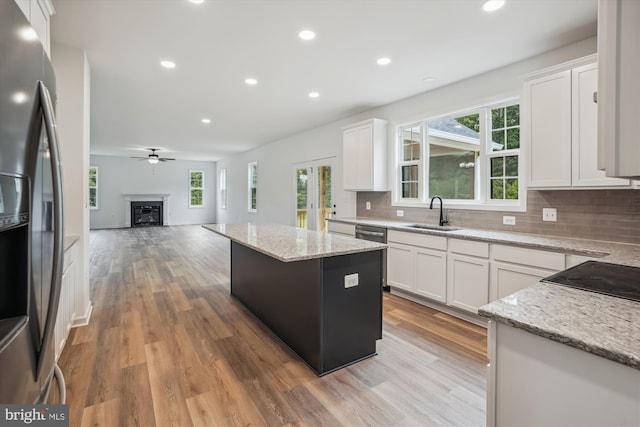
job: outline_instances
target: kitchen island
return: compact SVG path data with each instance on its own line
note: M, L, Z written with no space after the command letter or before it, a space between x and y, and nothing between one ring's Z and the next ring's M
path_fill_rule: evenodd
M231 295L239 301L307 363L309 367L321 376L376 354L376 340L382 338L382 259L387 245L276 224L245 223L241 224L212 224L202 226L231 240Z

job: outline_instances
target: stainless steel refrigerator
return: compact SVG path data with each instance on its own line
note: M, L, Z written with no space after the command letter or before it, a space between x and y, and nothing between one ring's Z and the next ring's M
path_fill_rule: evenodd
M0 403L45 403L54 371L54 329L60 293L63 255L63 227L62 182L54 115L55 77L51 63L25 17L13 0L2 0L0 4Z

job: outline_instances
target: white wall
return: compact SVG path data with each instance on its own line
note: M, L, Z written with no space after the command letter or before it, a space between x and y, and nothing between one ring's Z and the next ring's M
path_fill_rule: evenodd
M64 199L64 227L65 235L72 235L80 237L77 243L79 257L76 273L77 287L74 292L74 326L88 323L91 307L89 288L89 220L87 174L89 164L90 126L90 68L84 51L57 44L52 44L52 62L56 75L57 92L56 113L58 134L60 142Z
M215 195L216 167L215 162L187 161L177 161L161 162L153 166L145 160L110 156L91 156L91 166L98 167L99 182L98 187L98 209L90 210L90 228L120 228L125 226L125 203L123 194L170 194L168 201L168 225L200 224L216 222L216 199ZM204 208L189 208L189 170L201 170L205 173Z
M356 197L354 192L345 192L342 187L342 126L375 117L388 120L389 171L395 170L392 160L396 126L419 120L521 95L522 87L522 75L596 52L596 37L582 41L460 82L409 98L279 140L250 151L218 161L218 170L227 169L228 209L218 209L217 217L219 223L232 223L253 221L262 222L273 222L294 225L295 195L293 185L293 163L325 157L336 156L337 170L333 178L334 201L337 205L337 216L343 217L356 215ZM247 162L258 161L258 214L247 213Z

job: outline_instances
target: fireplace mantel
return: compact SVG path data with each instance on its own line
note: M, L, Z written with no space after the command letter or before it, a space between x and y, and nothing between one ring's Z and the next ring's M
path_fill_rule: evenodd
M134 193L130 194L122 194L124 201L124 209L125 227L131 227L131 201L163 201L163 223L165 226L170 225L169 218L169 200L170 194L153 194Z

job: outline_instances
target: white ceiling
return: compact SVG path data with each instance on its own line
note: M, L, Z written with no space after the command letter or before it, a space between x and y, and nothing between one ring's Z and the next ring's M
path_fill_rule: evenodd
M482 0L367 1L363 0L285 1L206 0L202 5L183 0L53 0L56 11L51 24L53 42L85 49L91 66L91 153L138 157L146 147L161 148L161 155L187 160L216 160L335 120L442 86L592 36L596 34L597 0L509 0L501 10L490 14L481 9ZM307 27L318 34L314 41L303 42L296 34ZM178 64L174 70L163 69L158 62L170 58ZM374 62L381 56L390 57L391 64L382 68ZM259 85L249 88L243 80L250 76L259 79ZM313 89L321 95L311 100L307 95ZM424 77L437 77L434 82L424 83ZM201 123L203 117L211 118L209 126Z

